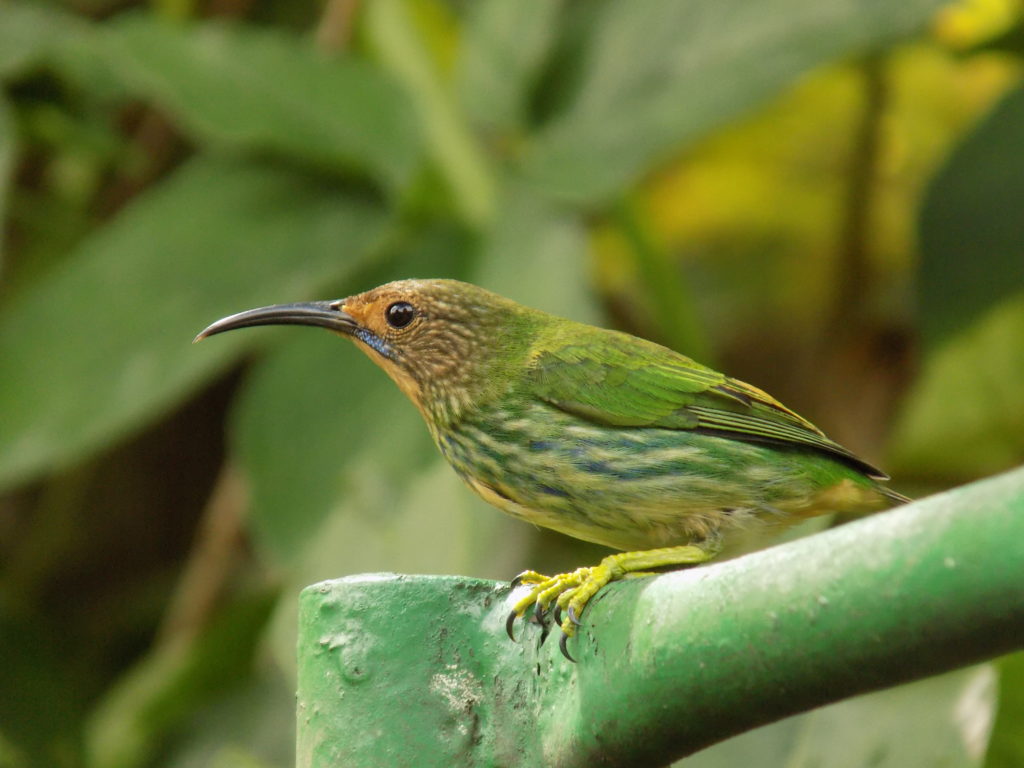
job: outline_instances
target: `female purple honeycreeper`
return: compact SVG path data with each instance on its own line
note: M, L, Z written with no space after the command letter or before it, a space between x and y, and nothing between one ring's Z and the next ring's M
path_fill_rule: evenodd
M509 623L532 605L543 615L553 603L564 612L562 649L588 600L609 581L662 568L697 564L714 556L729 533L762 525L785 525L828 512L868 512L907 500L882 484L887 476L825 436L819 429L758 388L723 375L665 347L626 334L578 323L532 309L470 284L451 280L402 280L341 300L269 306L232 315L209 325L196 339L243 327L276 324L321 326L349 338L386 372L419 409L438 448L460 477L486 501L517 518L625 552L606 557L599 565L548 578L529 570L515 580L533 587L514 607Z

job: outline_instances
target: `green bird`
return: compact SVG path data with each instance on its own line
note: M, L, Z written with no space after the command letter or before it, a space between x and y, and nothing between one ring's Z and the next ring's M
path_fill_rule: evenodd
M489 503L519 519L622 551L604 558L599 565L549 577L527 570L512 582L533 587L515 606L506 627L532 607L542 617L555 604L563 654L587 602L608 582L671 567L691 566L711 559L731 533L761 526L779 527L829 512L870 512L908 500L882 484L888 476L824 435L818 428L758 388L726 376L656 343L550 315L464 282L437 279L396 281L341 300L277 305L242 312L217 321L200 333L195 340L237 328L276 324L317 325L349 338L389 375L419 409L440 452L469 487Z

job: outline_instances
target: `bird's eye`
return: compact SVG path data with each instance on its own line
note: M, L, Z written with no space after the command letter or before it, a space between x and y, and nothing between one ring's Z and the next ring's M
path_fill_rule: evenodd
M410 303L401 301L390 304L385 311L385 317L388 324L392 327L398 329L406 326L415 318L415 309Z

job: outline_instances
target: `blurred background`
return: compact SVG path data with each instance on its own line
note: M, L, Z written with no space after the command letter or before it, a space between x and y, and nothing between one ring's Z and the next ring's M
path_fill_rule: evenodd
M269 303L341 297L398 277L466 278L535 307L647 336L768 390L864 457L889 469L899 490L921 496L1010 468L1024 461L1024 4L1018 0L760 0L6 0L0 9L0 499L0 766L74 768L282 766L293 763L295 599L304 584L352 573L389 570L507 579L525 567L564 571L602 554L598 549L509 520L474 497L440 461L412 404L349 343L306 329L259 329L189 344L203 326L226 314ZM745 735L688 760L687 766L1024 766L1024 658L1020 656L836 705Z

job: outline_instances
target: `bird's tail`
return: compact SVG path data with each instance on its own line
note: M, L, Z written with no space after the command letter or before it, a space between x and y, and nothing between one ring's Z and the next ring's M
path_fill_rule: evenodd
M873 483L873 489L879 497L889 502L888 506L875 502L871 507L858 509L849 509L839 510L834 513L830 527L837 527L880 511L886 509L912 502L912 499L897 492L878 482Z
M878 489L881 494L893 502L893 505L900 505L912 502L912 499L897 492L885 486L878 485Z

